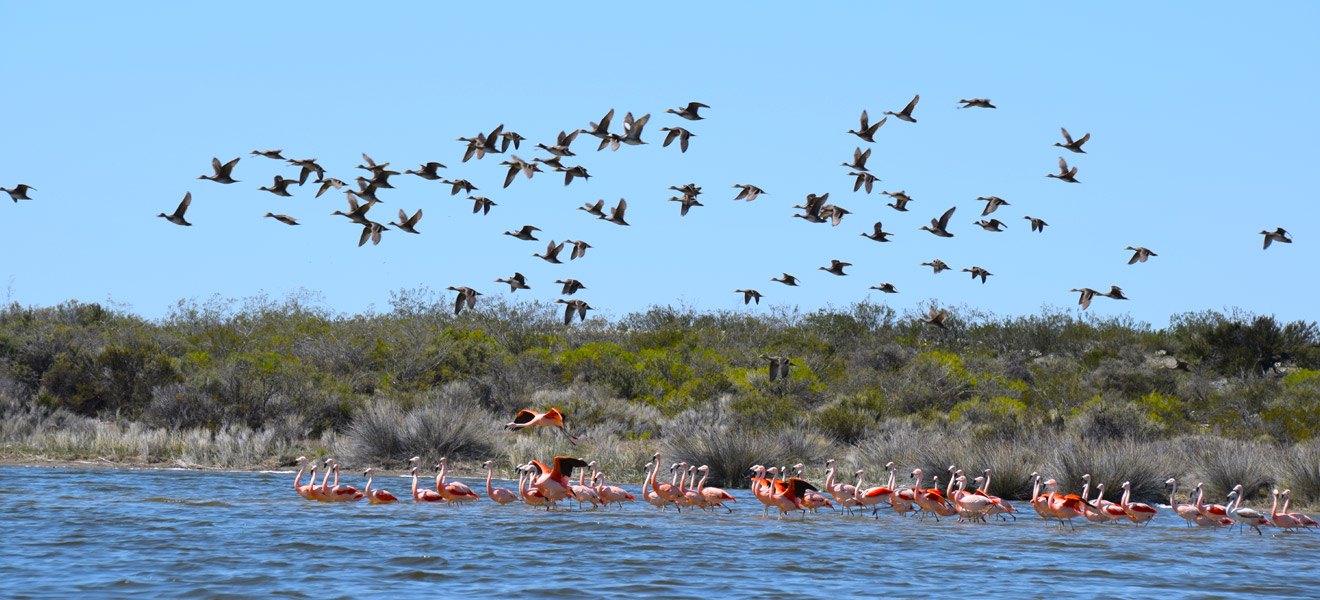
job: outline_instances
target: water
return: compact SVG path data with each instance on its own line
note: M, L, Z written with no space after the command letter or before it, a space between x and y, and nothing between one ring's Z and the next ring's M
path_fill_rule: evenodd
M1086 596L1236 598L1244 595L1315 597L1320 589L1320 533L1283 533L1266 527L1266 535L1184 527L1182 520L1165 511L1147 527L1078 523L1076 531L1059 530L1030 513L1015 522L964 524L903 519L884 511L878 520L829 514L810 515L805 522L761 518L762 505L741 489L733 513L661 512L641 501L616 511L547 512L520 505L499 506L485 500L484 482L466 480L484 499L468 506L333 504L304 501L291 488L293 473L272 473L0 467L0 539L7 540L0 564L0 596L16 598L116 597L245 598L264 593L294 598L414 597L439 591L458 597L535 594L544 597L716 597L805 598L985 593L1017 597ZM408 479L389 477L376 482L407 498Z

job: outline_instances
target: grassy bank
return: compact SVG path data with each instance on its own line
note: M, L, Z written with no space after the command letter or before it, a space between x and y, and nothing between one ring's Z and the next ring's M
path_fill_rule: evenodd
M973 472L992 467L996 489L1008 496L1022 495L1030 471L1041 471L1075 489L1086 472L1113 491L1126 478L1140 500L1158 500L1167 477L1206 482L1213 498L1242 482L1255 499L1272 486L1290 487L1299 501L1320 503L1320 339L1314 322L1281 323L1268 316L1214 312L1176 315L1167 327L1060 312L1005 318L956 307L945 331L915 321L924 305L905 312L866 303L805 313L777 308L761 313L658 307L611 322L597 319L564 327L556 305L494 299L455 317L450 299L425 290L398 292L386 314L343 315L326 312L311 298L187 301L162 320L151 321L93 304L68 303L44 309L12 305L0 311L0 452L9 457L82 458L232 468L288 466L297 455L334 456L346 465L397 468L412 454L433 460L444 454L474 473L481 460L494 459L507 471L512 463L568 453L596 460L618 481L637 481L650 454L711 466L713 480L736 486L749 463L807 464L809 477L823 478L823 461L835 457L849 473L865 467L870 482L881 479L887 462L944 476L949 463ZM505 433L500 428L519 408L560 407L583 442L576 447L549 433ZM790 357L795 365L787 378L769 382L760 354Z

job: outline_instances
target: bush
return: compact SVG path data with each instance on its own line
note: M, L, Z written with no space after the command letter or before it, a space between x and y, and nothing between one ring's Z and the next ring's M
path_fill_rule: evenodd
M1221 502L1236 485L1243 485L1243 502L1250 502L1267 495L1274 481L1267 448L1259 445L1212 437L1183 438L1177 442L1187 464L1191 465L1199 480L1206 484L1205 491L1207 501Z
M1313 505L1320 502L1320 444L1312 443L1281 450L1277 466L1276 477L1280 485L1293 491L1293 497L1302 503Z
M1058 481L1060 493L1079 493L1083 484L1082 474L1092 474L1092 490L1099 483L1106 483L1106 499L1117 502L1122 481L1129 481L1131 486L1131 501L1151 503L1167 497L1166 480L1179 472L1175 456L1166 442L1141 442L1130 439L1085 442L1076 438L1066 438L1055 445L1054 456L1047 471L1040 471L1044 479L1052 477Z

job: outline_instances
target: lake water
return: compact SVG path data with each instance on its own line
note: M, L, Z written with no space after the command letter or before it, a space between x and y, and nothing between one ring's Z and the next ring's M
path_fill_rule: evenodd
M971 594L1019 597L1285 597L1320 597L1320 533L1283 533L1267 527L1264 536L1220 529L1185 528L1182 520L1165 511L1147 527L1078 523L1075 531L1058 529L1030 512L1017 521L965 524L904 519L883 510L879 519L825 513L808 516L805 522L762 518L762 505L741 489L733 512L660 511L640 501L618 510L544 511L517 504L501 506L485 500L484 481L466 480L484 499L469 506L333 504L304 501L292 489L293 474L237 472L0 467L0 535L6 541L0 567L0 596L14 598L126 597L243 598L273 594L290 598L415 597L440 592L459 597L533 595L541 597L717 597L802 598ZM408 479L389 477L376 483L407 498ZM347 477L348 483L362 488L362 478Z

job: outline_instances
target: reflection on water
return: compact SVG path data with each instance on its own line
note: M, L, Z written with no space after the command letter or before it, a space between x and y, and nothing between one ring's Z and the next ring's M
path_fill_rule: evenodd
M965 524L904 519L886 511L876 518L824 513L790 521L762 518L762 506L746 491L736 491L735 513L661 512L640 501L618 509L547 512L520 505L499 506L485 500L468 506L331 504L304 501L292 491L293 474L2 467L0 535L8 542L0 568L0 587L8 597L135 596L165 597L276 594L288 597L407 597L440 591L467 596L523 593L546 597L629 596L787 598L986 593L1024 597L1070 595L1208 597L1313 596L1320 587L1320 570L1307 567L1320 553L1320 534L1266 531L1265 535L1188 527L1165 510L1150 526L1078 524L1076 531L1061 530L1030 514L1016 521ZM406 497L408 479L378 478L376 482ZM484 481L467 481L484 496Z

